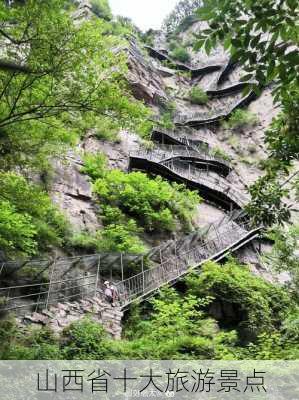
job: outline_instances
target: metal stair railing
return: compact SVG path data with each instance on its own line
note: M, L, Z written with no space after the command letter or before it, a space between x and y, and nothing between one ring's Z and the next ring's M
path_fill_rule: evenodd
M189 157L196 158L207 161L215 161L228 167L230 167L230 162L220 157L214 155L210 150L201 148L195 149L190 146L176 145L178 146L166 145L162 145L153 149L145 150L141 149L133 151L130 154L131 157L136 157L149 159L154 160L160 162L165 161L174 157Z
M186 180L192 181L207 187L216 191L221 192L228 196L237 204L241 207L243 207L249 202L249 197L245 195L245 193L240 191L235 188L224 178L220 176L216 173L211 172L207 172L199 169L191 165L177 160L163 161L161 162L159 158L152 155L152 157L146 157L146 155L140 155L140 158L150 161L163 166L173 173Z
M226 104L220 104L221 110L220 112L215 109L208 111L194 112L186 114L176 114L174 120L175 124L185 124L192 123L202 124L214 122L223 119L227 117L236 109L244 105L245 103L250 101L254 96L254 92L250 91L245 97L240 93L234 97L236 99L226 99Z
M253 240L257 236L259 228L250 229L248 224L241 226L231 222L217 230L215 227L215 233L209 237L205 243L193 247L184 252L178 251L177 255L167 259L155 268L148 269L117 284L117 288L123 308L132 302L148 295L166 284L175 283L181 277L190 271L196 269L205 262L216 257L223 257L229 250L242 243L242 241L249 237L249 240Z
M196 137L192 137L193 133L186 129L180 129L180 132L178 133L174 131L171 131L161 127L157 127L153 129L153 134L155 133L159 133L163 135L167 136L171 138L175 141L180 142L196 149L198 146L199 141L200 142L205 144L203 145L215 145L216 141L215 137L214 139L212 135L213 134L204 134L197 132L196 133Z

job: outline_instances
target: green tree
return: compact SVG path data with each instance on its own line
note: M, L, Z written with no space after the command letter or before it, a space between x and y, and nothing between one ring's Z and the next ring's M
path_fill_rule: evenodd
M201 6L203 0L180 0L174 9L165 19L163 23L163 28L169 33L175 31L180 25L184 25L184 29L188 27L192 20L191 16L193 16L197 8ZM190 22L186 24L183 23L186 21Z
M217 41L224 42L225 48L230 50L234 60L241 62L248 74L242 79L247 80L256 78L260 85L265 85L275 79L277 85L275 92L281 95L288 92L289 86L298 82L298 73L299 55L294 46L298 45L298 2L294 0L262 0L258 2L251 0L237 0L233 2L226 0L203 0L203 6L198 9L198 16L209 23L209 28L201 32L196 45L197 49L202 46L208 51L216 45Z
M187 284L189 288L189 292L199 298L207 296L211 296L215 301L222 305L229 304L235 307L235 311L241 317L235 321L240 332L244 330L251 334L256 335L265 331L270 331L275 328L279 328L291 303L290 297L282 288L273 285L258 277L255 277L245 266L241 266L232 259L223 266L212 262L206 263L200 275L191 275L186 278Z
M6 201L0 201L0 246L2 251L6 254L34 254L37 248L36 235L37 232L29 214L22 214L18 213L13 205Z
M104 19L108 20L108 21L112 19L112 15L108 0L91 0L92 11L99 17Z
M268 233L269 238L274 241L274 245L270 253L266 253L263 258L266 263L272 268L279 272L286 271L290 272L291 280L288 285L293 289L295 293L299 293L299 260L298 256L299 246L299 225L294 226L289 226L274 228Z
M184 47L180 46L178 47L176 47L170 54L171 57L175 60L179 61L183 63L187 63L190 62L190 55L186 49Z
M208 102L209 98L205 91L199 87L193 87L190 91L190 93L189 94L191 103L195 104L202 105L206 104Z
M138 132L138 125L143 125L148 114L144 106L133 100L125 80L126 66L126 57L120 52L115 52L111 50L121 43L119 38L109 33L110 25L101 19L95 18L89 21L83 21L75 25L68 10L64 8L65 0L55 0L43 3L29 0L21 4L17 3L7 6L5 2L0 3L0 15L2 22L0 33L3 49L0 61L0 150L3 161L0 168L9 168L15 164L23 166L46 159L55 152L61 152L61 143L73 143L83 123L85 128L95 126L97 120L105 117L118 122L118 126L136 127ZM11 68L6 67L11 63Z
M254 225L263 225L268 227L276 223L281 224L288 221L291 216L291 206L286 204L283 200L283 197L288 195L288 191L283 187L276 177L274 179L271 173L271 175L266 174L265 176L261 177L248 189L251 196L251 202L245 207Z

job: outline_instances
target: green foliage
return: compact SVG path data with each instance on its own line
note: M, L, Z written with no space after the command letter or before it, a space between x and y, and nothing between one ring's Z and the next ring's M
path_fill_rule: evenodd
M111 170L106 173L105 177L96 181L94 185L94 190L104 204L108 204L118 208L128 215L135 218L142 227L149 231L170 231L175 230L178 222L182 223L187 229L190 227L193 213L199 201L198 195L194 192L185 189L183 185L171 184L159 177L152 179L140 172L134 172L127 174L117 170Z
M104 118L99 119L95 125L94 127L95 131L95 137L101 140L103 140L113 142L117 142L118 140L119 123L108 118Z
M39 250L44 250L50 245L59 245L63 243L63 239L68 233L68 227L64 218L53 205L48 195L44 192L36 185L30 184L22 177L14 173L0 173L0 184L1 188L0 199L0 241L7 255L33 255Z
M169 33L174 31L181 32L185 30L193 23L195 18L194 14L197 8L201 6L203 0L180 0L174 9L165 19L163 23L163 28Z
M135 254L141 254L146 252L146 248L141 239L136 235L141 232L133 219L129 219L126 224L116 223L111 223L104 228L101 232L100 250L110 252L125 252Z
M190 100L191 103L194 104L203 105L207 103L209 99L208 95L204 91L204 90L197 86L196 86L191 89L189 94Z
M107 341L107 334L104 330L102 326L97 323L91 321L91 320L87 318L82 321L73 324L63 332L66 338L63 354L66 359L96 359L98 356L98 359L105 359L105 354L107 354L107 349L106 345Z
M298 111L299 107L299 87L294 85L289 88L288 94L283 98L282 107L282 111L273 121L271 125L265 134L265 141L267 144L272 158L279 161L282 165L283 168L290 166L294 160L299 159L299 142L298 138L299 122L299 115ZM269 168L274 167L270 163Z
M298 343L291 341L286 340L278 331L274 333L263 333L259 335L256 342L249 344L247 348L243 352L243 357L247 359L266 360L287 360L291 359L295 360L298 359L299 352L299 348Z
M273 179L271 175L266 174L258 179L254 184L250 186L249 191L251 197L251 201L246 207L246 209L251 218L253 224L258 225L262 224L266 226L270 226L277 223L280 224L289 220L291 216L290 210L290 206L283 202L282 198L288 193L277 180Z
M272 92L276 103L282 108L282 113L275 119L270 127L266 132L265 141L268 146L271 156L267 161L268 179L276 180L276 175L272 172L286 171L299 155L297 135L298 129L298 87L299 83L297 67L299 59L297 48L299 38L297 25L298 3L294 0L283 1L283 7L274 0L263 0L257 3L253 0L239 0L232 2L224 2L220 0L204 0L203 5L198 11L199 18L208 22L210 27L199 33L195 49L204 48L209 53L218 42L224 43L224 47L229 50L234 61L241 61L246 73L242 80L256 80L258 84L252 86L257 95L261 92L261 88L275 80ZM245 90L248 94L250 86Z
M91 0L92 11L99 17L109 21L110 20L112 19L112 15L108 0Z
M7 201L0 201L0 248L7 254L12 254L15 252L21 254L35 254L37 246L36 237L36 230L31 217L27 214L21 214L17 212L14 206Z
M187 63L190 62L190 55L187 50L184 47L180 46L181 47L176 47L170 54L171 57L175 60L179 61L183 63Z
M94 154L86 154L84 157L83 162L84 160L84 165L81 170L84 173L90 176L94 181L97 179L102 178L105 174L107 167L107 157L102 153L98 153Z
M133 305L123 331L123 338L120 342L109 339L102 326L88 318L76 322L66 328L60 337L56 337L47 329L33 329L17 334L17 326L9 319L0 322L0 358L9 359L134 359L278 359L297 359L299 354L298 341L298 307L293 307L291 299L284 290L253 275L245 268L231 261L222 266L211 262L205 266L201 275L192 275L187 280L187 293L180 293L172 288L164 287L149 304ZM240 320L236 330L220 329L216 321L208 316L207 312L215 301L233 304L240 309ZM242 334L245 326L256 333L249 344L241 345Z
M293 226L278 227L274 228L268 233L268 237L274 241L274 245L272 248L270 253L266 253L263 258L266 263L272 268L278 272L287 271L290 273L292 281L289 284L295 293L299 293L299 260L298 255L299 225Z
M98 120L109 120L119 127L135 128L143 134L149 129L147 120L150 113L143 104L134 100L125 79L127 68L125 55L110 50L125 42L113 34L114 26L102 19L93 18L75 25L69 11L64 8L65 0L55 0L45 3L29 0L18 6L7 6L5 2L1 2L0 9L1 19L5 27L0 33L0 38L7 41L7 48L4 48L0 62L0 79L2 86L0 97L0 148L2 159L1 169L9 169L18 166L39 168L45 165L48 159L62 152L64 146L75 143L76 139L82 132L82 124L85 129L95 127ZM100 4L105 8L106 1L101 0ZM2 66L5 60L11 67ZM26 43L26 54L21 48Z
M270 82L275 79L278 84L278 90L286 90L284 86L297 81L296 67L298 63L298 53L294 47L298 42L298 33L297 20L298 4L295 0L285 1L283 8L274 0L263 0L257 3L253 0L239 0L232 2L224 2L220 0L204 0L203 5L198 11L198 17L210 23L210 28L202 31L196 47L198 48L203 46L207 49L214 47L218 41L224 42L226 48L230 50L235 61L241 60L248 74L243 80L248 80L254 77L262 85Z
M173 117L172 113L166 112L164 112L161 116L160 120L159 121L159 125L160 125L166 129L171 130L173 130L175 126L173 119Z
M73 234L68 241L67 245L68 247L73 248L89 253L93 253L99 250L100 250L100 241L99 232L95 235L91 234L92 233L81 231L83 232L74 232Z
M254 126L258 123L258 119L256 115L248 111L241 109L236 109L231 115L228 120L223 123L224 127L228 129L234 129L234 130L245 127Z
M240 331L244 330L250 334L256 335L264 331L270 331L275 328L279 327L289 306L291 301L289 295L281 288L273 285L260 278L253 276L251 272L244 266L239 265L232 260L221 266L213 262L206 263L200 275L195 275L189 276L186 278L190 293L194 295L198 298L209 296L213 297L214 301L223 304L229 304L236 307L242 318L237 327Z
M217 147L213 147L212 152L212 154L216 157L218 157L222 159L227 161L231 161L231 156L226 153L222 148Z

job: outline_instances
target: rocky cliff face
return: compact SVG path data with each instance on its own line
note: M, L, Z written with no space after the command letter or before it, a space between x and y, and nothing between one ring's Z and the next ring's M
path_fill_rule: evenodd
M133 41L125 50L128 56L128 81L136 98L142 100L151 107L155 113L159 115L160 105L172 101L176 106L175 116L177 136L187 129L190 140L205 140L212 148L228 154L232 161L233 169L227 178L228 182L239 190L245 190L261 173L260 162L267 157L263 142L264 131L278 111L273 105L270 90L265 90L260 97L249 102L248 109L258 115L257 125L228 131L217 120L218 116L227 115L242 99L242 90L233 91L227 94L211 95L209 101L203 105L191 104L188 95L191 87L198 86L207 91L226 90L238 83L242 72L241 66L237 65L229 68L229 56L220 46L209 56L202 53L195 54L191 48L192 60L185 74L180 72L182 65L179 63L170 68L163 61L163 54L167 56L168 43L163 35L158 35L155 41L157 48L142 48ZM120 132L118 143L111 143L99 140L91 131L73 152L68 154L66 159L55 162L55 174L51 191L53 199L69 217L75 229L93 232L101 228L101 222L97 213L99 205L93 199L91 184L88 177L81 173L82 161L81 155L83 150L90 153L102 152L106 154L111 167L127 170L130 152L142 148L141 139L133 132ZM198 208L198 214L195 220L196 226L201 226L219 219L226 212L209 201L204 201ZM189 30L181 34L180 41L189 42L193 33L201 27L199 23L191 26ZM167 239L163 237L151 237L148 241L156 244Z

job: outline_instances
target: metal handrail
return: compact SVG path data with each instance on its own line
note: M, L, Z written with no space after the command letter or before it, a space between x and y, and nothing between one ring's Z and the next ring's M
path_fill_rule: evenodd
M203 185L211 189L216 191L221 192L227 195L237 204L241 207L243 207L248 203L249 199L245 194L245 192L238 190L231 185L225 178L220 176L216 173L210 172L196 168L189 164L185 164L181 161L175 160L173 159L165 161L162 161L152 153L147 158L147 155L142 153L139 157L142 159L147 160L165 168L166 168L171 172L186 180L192 181ZM138 157L137 155L134 156Z
M249 225L240 226L233 223L226 224L227 229L222 232L215 229L215 234L210 237L205 243L193 247L185 252L180 252L175 256L163 262L155 268L148 269L125 280L116 284L117 289L123 306L127 305L139 297L143 297L150 292L158 289L162 286L176 280L187 273L190 270L198 268L201 264L232 248L244 240L251 235L257 234L259 228L248 230Z
M207 149L200 149L202 148L194 149L193 147L180 145L176 146L168 145L159 145L161 146L146 150L142 149L135 150L130 153L130 157L140 157L149 158L153 160L157 160L159 162L169 159L173 157L190 157L208 161L215 161L220 163L230 168L230 162L220 157L214 155L211 150Z

